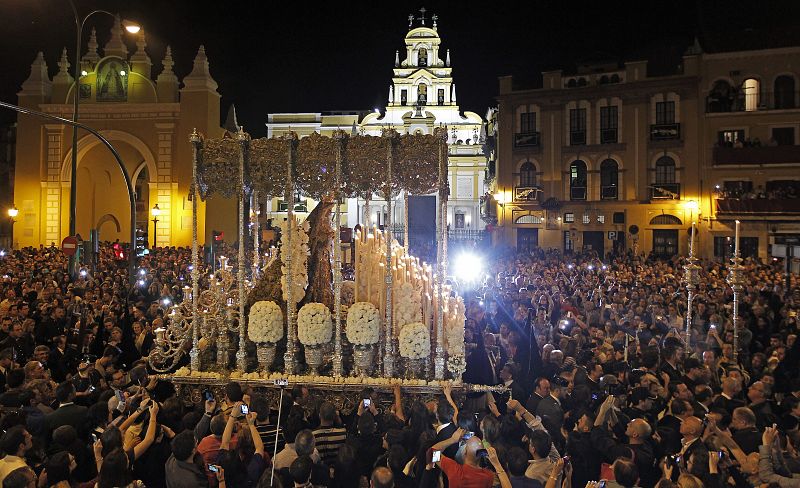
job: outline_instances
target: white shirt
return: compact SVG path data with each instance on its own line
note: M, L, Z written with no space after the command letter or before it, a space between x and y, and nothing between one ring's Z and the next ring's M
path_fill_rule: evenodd
M439 425L436 429L437 434L443 429L452 424L449 422L444 424Z

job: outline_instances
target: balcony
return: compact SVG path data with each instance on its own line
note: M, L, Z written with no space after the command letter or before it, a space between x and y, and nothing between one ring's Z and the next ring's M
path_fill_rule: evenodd
M713 161L715 165L736 164L755 164L753 165L766 164L800 163L800 146L794 145L786 145L784 146L746 147L715 147L713 150Z
M570 131L570 145L574 146L577 145L586 145L586 133L585 129L580 131Z
M570 200L575 201L585 201L587 198L587 188L584 186L570 186Z
M448 241L482 241L487 235L485 230L463 229L448 229Z
M520 133L514 133L514 147L540 147L540 132L524 132Z
M543 191L541 187L537 186L518 186L514 188L514 202L539 202L539 193Z
M680 123L670 123L668 124L652 124L650 127L650 141L657 141L679 139L681 135L680 130Z
M608 186L601 186L601 200L618 200L618 187L615 185L610 185Z
M730 97L715 96L711 95L706 98L706 113L754 112L760 112L772 110L784 110L800 108L800 92L795 91L793 92L788 91L782 92L762 92L757 95L740 93Z
M800 215L800 199L742 199L726 198L726 199L716 199L716 214L721 215Z
M648 200L680 200L680 183L656 183L650 185L648 188Z
M600 144L614 144L618 142L618 129L614 128L607 129L600 129Z

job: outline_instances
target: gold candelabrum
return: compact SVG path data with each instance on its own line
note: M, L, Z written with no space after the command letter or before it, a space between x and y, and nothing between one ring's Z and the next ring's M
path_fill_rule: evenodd
M162 303L162 307L169 311L164 318L165 326L155 329L155 345L150 352L147 360L154 371L161 373L173 370L182 356L186 351L191 339L194 320L193 305L190 300L185 300L179 304Z
M209 277L209 286L197 296L197 305L200 311L198 317L202 317L200 329L203 337L215 339L217 350L216 362L219 369L228 369L230 354L230 331L237 329L233 325L240 323L242 319L239 304L240 291L237 280L232 271L234 267L228 264L229 258L220 255L219 260L220 266L216 273ZM243 350L245 337L239 336L239 350Z

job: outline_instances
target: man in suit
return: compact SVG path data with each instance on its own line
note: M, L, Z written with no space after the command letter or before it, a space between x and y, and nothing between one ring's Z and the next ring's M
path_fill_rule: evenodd
M762 440L762 435L756 427L756 416L753 411L746 407L739 407L734 410L731 419L731 427L734 431L733 438L745 454L757 453Z
M78 428L84 424L88 408L74 404L76 392L74 385L70 382L63 382L56 387L56 398L59 403L59 407L54 411L46 416L45 421L48 432L52 433L57 428L63 425L71 425Z
M662 446L667 454L674 454L679 452L682 448L680 431L683 421L692 416L692 410L689 402L677 398L672 400L670 407L670 414L662 417L658 422L657 430L662 441Z
M541 400L550 395L550 381L546 378L540 377L536 379L534 386L534 392L532 393L527 401L526 407L527 411L535 413Z
M738 379L731 377L727 377L722 380L722 393L711 403L711 409L722 409L728 412L728 414L732 414L735 409L739 407L744 407L744 402L736 398L741 389L741 384Z
M755 381L749 388L747 394L750 403L748 406L756 416L756 427L761 430L778 422L777 417L773 412L771 402L767 399L769 395L768 386L761 381Z
M564 420L564 411L561 403L566 395L568 383L565 379L556 376L551 383L550 395L542 399L539 403L536 411L536 415L541 416L543 424L551 436L553 441L557 448L564 446L565 440L561 432Z
M696 417L691 416L683 420L680 427L680 433L682 437L681 442L682 446L680 451L681 459L680 463L683 468L686 468L686 464L693 455L704 452L707 457L708 449L701 438L704 430L703 421Z
M436 412L437 421L435 442L437 443L450 438L457 429L457 426L454 422L455 409L445 400L441 398L437 405ZM458 448L458 442L443 450L443 454L452 459L455 458Z

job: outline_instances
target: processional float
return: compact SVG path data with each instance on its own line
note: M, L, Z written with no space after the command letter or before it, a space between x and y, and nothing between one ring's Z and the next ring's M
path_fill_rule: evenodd
M192 204L192 286L184 289L185 301L170 308L166 328L157 331L156 346L148 357L152 368L161 373L172 372L187 349L191 364L167 376L176 383L214 385L230 379L268 388L276 377L321 388L378 386L398 383L424 391L440 388L444 382L475 391L489 390L493 387L462 384L461 377L466 368L464 336L465 307L463 301L447 283L447 220L448 182L446 128L440 126L432 135L400 134L387 128L380 136L352 135L337 130L331 138L315 133L300 140L294 132L278 138L252 139L242 130L219 139L205 139L195 131L191 136L193 163L190 197ZM214 194L238 199L238 254L232 266L222 257L218 272L201 277L197 227L198 198L206 200ZM355 281L343 281L340 226L343 198L360 197L368 201L376 193L387 201L385 231L368 225L355 233ZM408 247L408 196L435 193L439 194L436 219L438 247L435 268L410 255ZM281 223L280 249L263 259L259 250L258 201L282 196L286 204L286 221ZM401 193L404 197L405 239L401 247L391 234L392 203ZM294 216L295 194L308 196L320 202L303 223ZM248 267L246 245L249 241L254 246ZM252 209L248 226L244 212L249 203ZM231 368L231 348L235 348L235 368ZM255 344L256 354L248 354L248 343Z

